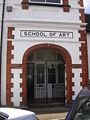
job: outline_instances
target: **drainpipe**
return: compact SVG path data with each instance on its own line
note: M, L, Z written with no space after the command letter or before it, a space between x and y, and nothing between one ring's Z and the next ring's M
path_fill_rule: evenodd
M5 8L5 0L3 0L2 12L1 23L1 36L0 40L1 38L0 45L0 105L1 103L1 69L2 57L2 48L3 36L3 32L4 20Z

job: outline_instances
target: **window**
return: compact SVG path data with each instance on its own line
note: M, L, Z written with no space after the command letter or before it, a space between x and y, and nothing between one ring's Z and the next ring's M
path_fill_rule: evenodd
M65 68L64 64L58 64L58 83L64 83L65 81Z
M30 0L31 3L39 3L52 4L61 4L62 2L62 0Z
M38 64L37 67L37 84L44 84L44 65L42 64Z
M54 64L53 64L49 66L48 67L48 81L49 85L51 83L54 83L52 84L56 83L56 73Z

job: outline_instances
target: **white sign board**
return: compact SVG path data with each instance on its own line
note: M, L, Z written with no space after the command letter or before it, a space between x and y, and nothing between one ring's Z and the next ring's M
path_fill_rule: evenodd
M20 30L20 37L38 37L51 38L68 38L72 39L73 37L73 32L59 31L47 31L33 30Z

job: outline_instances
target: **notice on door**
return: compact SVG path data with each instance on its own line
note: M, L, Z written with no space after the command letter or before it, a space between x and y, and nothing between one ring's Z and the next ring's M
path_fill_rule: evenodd
M68 38L72 39L73 37L73 32L59 31L47 31L33 30L20 30L20 37L38 37L51 38Z

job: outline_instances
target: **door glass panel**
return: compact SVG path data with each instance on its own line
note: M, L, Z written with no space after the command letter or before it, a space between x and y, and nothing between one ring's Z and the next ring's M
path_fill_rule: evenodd
M33 59L33 55L32 53L29 57L27 62L30 63Z
M64 64L58 64L58 83L64 83L65 79L65 69Z
M56 77L55 68L54 64L50 65L48 67L48 83L56 83Z
M36 60L40 61L39 60L41 61L42 60L56 60L56 52L51 50L39 50L41 51L37 51L36 54Z
M43 50L41 51L37 51L36 54L36 60L39 60L37 61L41 60L40 61L43 60L44 60L44 58L45 54Z
M44 84L44 65L42 64L38 64L37 67L37 84Z
M28 103L32 102L34 98L34 64L32 63L27 63L27 93Z
M48 50L47 52L46 50L46 54L47 60L56 60L56 53L57 52L53 51Z
M61 53L57 53L57 61L62 61L64 63L63 57L59 54Z

